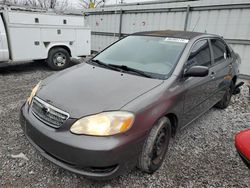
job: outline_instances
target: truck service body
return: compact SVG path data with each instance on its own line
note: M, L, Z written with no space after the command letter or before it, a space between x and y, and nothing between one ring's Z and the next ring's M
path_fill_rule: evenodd
M85 22L84 16L78 15L64 15L51 12L46 12L43 10L34 10L22 8L13 8L2 6L0 12L1 17L0 20L0 62L13 62L37 60L45 60L49 61L54 59L53 54L59 61L61 57L60 54L65 58L78 58L82 56L90 55L90 46L91 42L90 29ZM67 52L67 54L63 54L63 52ZM52 55L51 59L48 58ZM59 69L64 67L63 65Z

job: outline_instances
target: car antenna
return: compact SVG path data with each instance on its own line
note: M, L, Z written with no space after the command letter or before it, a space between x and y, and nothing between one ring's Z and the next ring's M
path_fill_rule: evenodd
M200 19L200 14L199 16L194 27L192 31L193 32L198 24Z

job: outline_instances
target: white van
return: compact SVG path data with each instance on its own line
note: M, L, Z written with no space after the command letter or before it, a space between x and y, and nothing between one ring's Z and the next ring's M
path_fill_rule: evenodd
M15 62L35 60L46 60L49 67L55 70L60 70L68 66L72 59L78 59L83 56L90 55L90 51L91 37L90 28L86 26L84 16L79 15L60 15L53 13L47 13L41 10L36 10L21 8L13 8L2 6L0 12L1 16L0 21L0 62Z

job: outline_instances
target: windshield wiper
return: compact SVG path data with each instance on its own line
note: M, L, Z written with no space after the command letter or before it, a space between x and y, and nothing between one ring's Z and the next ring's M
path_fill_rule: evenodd
M108 64L108 65L112 67L117 68L124 71L131 72L135 73L148 78L152 78L152 76L148 74L143 71L139 70L129 67L125 66L127 65L122 65Z
M122 71L121 70L129 72L133 72L140 75L148 78L152 78L152 76L148 74L143 71L142 71L135 69L134 69L130 67L125 66L127 65L122 65L108 64L104 63L101 61L97 59L91 59L90 61L95 63L96 64L100 65L107 68L118 71Z
M102 66L113 70L118 70L118 68L111 66L108 64L104 63L101 61L97 59L91 59L90 62L94 62L94 63Z

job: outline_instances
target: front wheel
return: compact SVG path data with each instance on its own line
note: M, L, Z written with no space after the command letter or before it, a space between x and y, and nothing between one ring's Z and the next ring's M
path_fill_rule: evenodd
M168 149L169 142L171 137L171 125L170 120L166 117L162 117L162 118L157 121L157 122L151 130L148 137L145 142L141 153L138 159L138 162L137 167L141 170L148 173L154 173L161 166L165 156Z
M50 50L47 61L47 63L50 68L54 70L61 70L68 67L70 63L70 56L68 51L63 48L61 48L57 47L59 48L54 48Z

